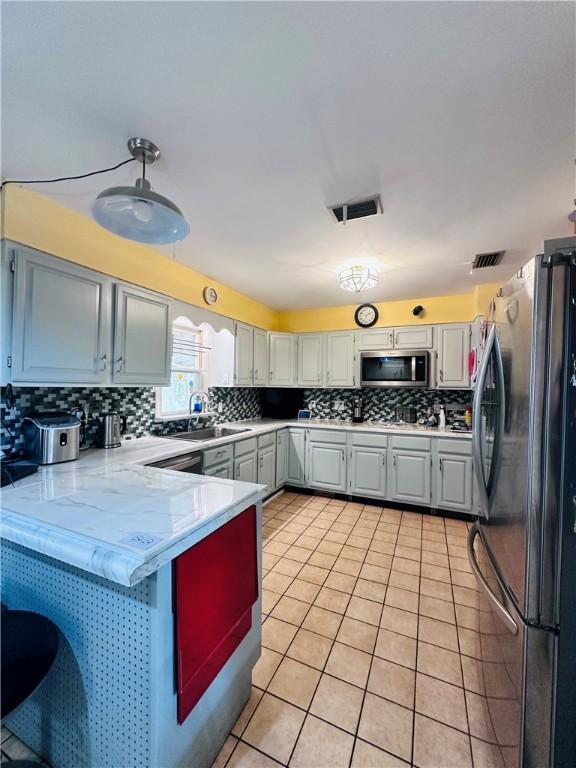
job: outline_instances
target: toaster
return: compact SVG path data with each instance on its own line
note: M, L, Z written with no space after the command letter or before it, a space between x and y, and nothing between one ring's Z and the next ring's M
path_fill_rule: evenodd
M24 453L25 457L39 464L51 464L75 460L79 457L80 435L80 422L76 417L64 412L44 412L24 417L22 424L22 430L24 441Z

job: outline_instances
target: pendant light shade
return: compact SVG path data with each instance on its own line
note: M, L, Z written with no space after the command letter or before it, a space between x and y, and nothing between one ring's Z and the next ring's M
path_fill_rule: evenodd
M128 147L133 156L143 163L143 175L134 186L121 186L108 188L98 195L92 206L92 212L95 220L103 227L117 235L134 241L151 244L164 244L177 242L185 238L189 233L189 227L180 209L169 199L153 191L145 175L146 164L152 164L160 155L160 151L153 143L143 139L135 138L128 141Z

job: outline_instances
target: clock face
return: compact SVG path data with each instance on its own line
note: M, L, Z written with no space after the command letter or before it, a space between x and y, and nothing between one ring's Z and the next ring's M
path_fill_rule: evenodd
M204 299L207 304L211 305L216 303L218 296L217 291L212 287L208 286L204 288L203 295Z
M378 310L373 304L363 304L356 309L355 316L355 321L360 327L367 328L372 326L378 321Z

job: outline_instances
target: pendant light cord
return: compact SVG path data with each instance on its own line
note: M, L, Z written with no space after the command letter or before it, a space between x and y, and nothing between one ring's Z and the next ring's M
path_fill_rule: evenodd
M4 188L5 185L12 184L32 184L53 183L71 180L77 180L113 171L127 164L135 161L136 157L132 157L121 162L114 166L107 168L73 176L48 179L18 180L14 180L12 179L3 181L0 185L0 190Z

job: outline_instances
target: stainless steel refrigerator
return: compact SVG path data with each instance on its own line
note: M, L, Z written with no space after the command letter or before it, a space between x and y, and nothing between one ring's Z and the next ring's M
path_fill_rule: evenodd
M459 638L468 671L467 704L471 733L493 765L534 768L576 766L576 305L576 237L545 242L545 249L502 288L493 299L486 327L487 338L475 389L473 413L473 458L480 503L479 519L469 534L468 553L476 581L476 604Z

